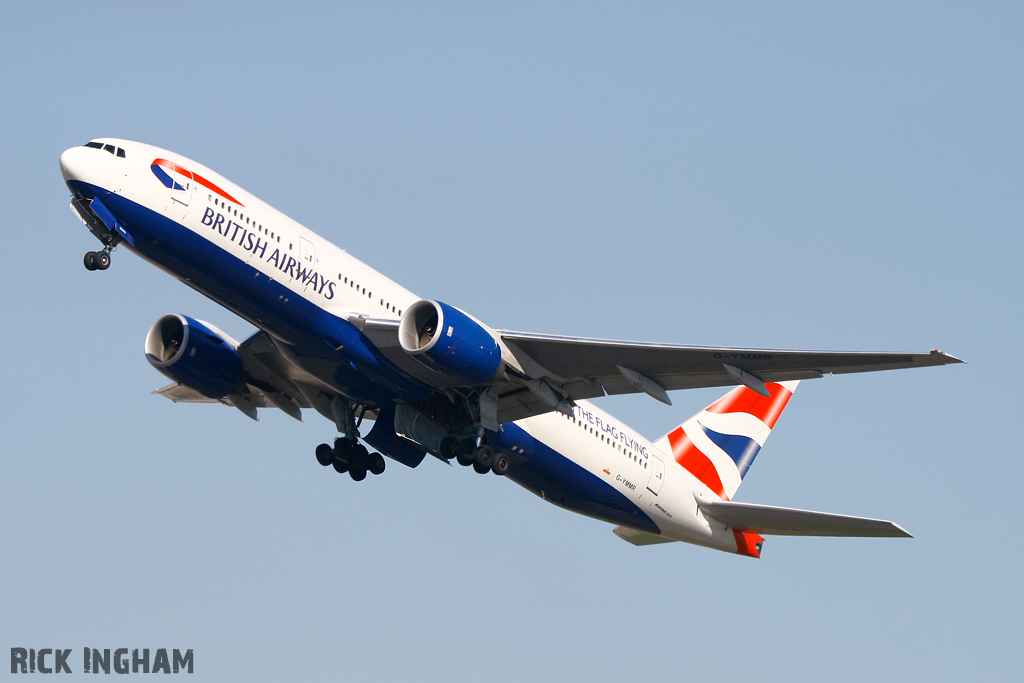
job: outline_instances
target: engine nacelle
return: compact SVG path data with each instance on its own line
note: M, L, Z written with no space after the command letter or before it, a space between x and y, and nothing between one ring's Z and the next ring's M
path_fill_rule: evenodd
M243 381L243 363L236 349L237 344L221 332L209 325L183 315L171 314L158 319L148 332L145 343L146 358L155 368L174 381L193 389L210 398L219 399L233 393Z
M399 328L399 339L402 349L423 364L444 375L458 378L474 385L481 385L495 378L502 367L502 356L500 347L489 329L460 310L438 301L422 300L408 307L402 316Z

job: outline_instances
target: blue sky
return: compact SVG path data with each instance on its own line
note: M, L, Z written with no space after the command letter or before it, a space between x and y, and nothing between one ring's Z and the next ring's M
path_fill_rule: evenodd
M0 171L5 189L3 290L3 492L0 496L0 647L73 647L72 670L81 671L81 647L194 648L197 680L691 680L1016 680L1022 664L1021 448L1015 436L1023 407L1014 352L1022 343L1024 13L1017 4L873 3L840 4L516 3L228 5L95 2L4 4L0 120L6 133ZM422 296L456 304L497 328L665 342L843 350L946 351L969 361L967 366L828 378L802 384L736 497L740 500L894 519L916 536L911 540L769 538L758 561L679 544L637 549L612 536L610 526L558 510L508 482L432 461L356 484L316 465L312 448L333 436L333 425L311 412L303 425L268 410L257 425L228 407L176 405L148 393L167 382L143 360L142 343L149 324L170 311L203 318L242 339L250 326L122 249L104 274L84 271L80 257L98 244L70 213L57 162L61 150L101 135L135 139L175 150L216 170ZM719 396L710 390L674 393L672 409L643 396L603 399L600 405L654 438Z

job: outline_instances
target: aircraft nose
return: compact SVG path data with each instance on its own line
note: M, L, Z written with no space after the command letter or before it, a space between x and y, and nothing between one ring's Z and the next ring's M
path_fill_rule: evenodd
M85 171L86 163L85 157L87 153L93 151L82 147L73 147L63 152L60 157L60 169L65 182L82 179Z

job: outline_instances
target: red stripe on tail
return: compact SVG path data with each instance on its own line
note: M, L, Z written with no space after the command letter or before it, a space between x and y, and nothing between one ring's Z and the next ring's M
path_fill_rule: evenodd
M726 494L717 470L711 460L695 446L685 433L681 426L668 434L668 438L674 459L683 467L715 493L724 500L730 500Z
M750 414L759 419L770 428L774 428L776 422L792 396L792 392L777 383L768 383L767 387L771 396L765 397L745 387L739 387L706 409L707 412L720 414L741 412Z

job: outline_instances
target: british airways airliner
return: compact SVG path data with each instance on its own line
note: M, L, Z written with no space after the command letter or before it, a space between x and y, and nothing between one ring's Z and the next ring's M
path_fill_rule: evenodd
M735 502L734 494L800 381L832 374L941 365L962 362L946 353L845 353L700 347L563 337L493 328L454 305L421 298L201 164L168 151L137 142L102 137L62 153L59 167L72 196L71 208L103 246L84 255L87 270L107 270L114 250L122 246L252 323L259 331L239 343L210 323L175 313L158 318L145 337L145 358L174 383L154 392L177 402L223 403L256 420L260 409L275 407L299 421L310 408L332 421L339 436L314 448L317 461L359 481L385 471L385 458L416 468L428 455L506 477L555 505L616 525L615 534L637 546L680 541L759 558L764 535L909 536L901 527L889 521ZM724 397L652 442L587 401L604 395L642 393L670 405L669 391L710 386L734 386ZM367 418L374 425L363 435L359 429Z

